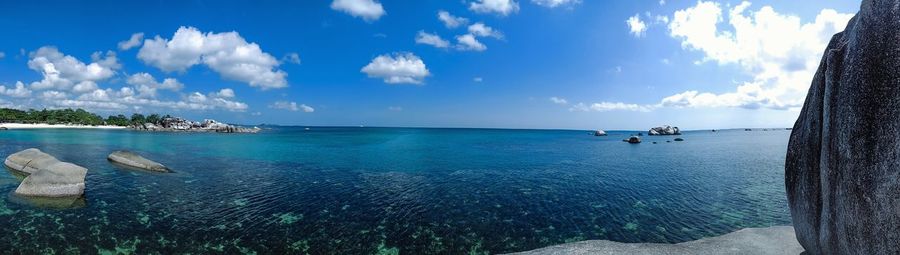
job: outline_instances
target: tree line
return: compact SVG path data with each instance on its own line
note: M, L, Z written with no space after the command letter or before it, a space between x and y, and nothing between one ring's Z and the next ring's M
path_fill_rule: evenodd
M165 118L172 117L168 115L162 116L158 114L151 114L146 116L138 113L133 114L129 117L121 114L117 115L111 115L106 118L96 114L88 112L82 109L49 109L38 110L30 109L26 111L22 110L6 108L0 108L0 123L21 123L32 124L36 123L49 124L65 124L88 125L92 126L103 125L128 126L137 124L150 123L158 124Z

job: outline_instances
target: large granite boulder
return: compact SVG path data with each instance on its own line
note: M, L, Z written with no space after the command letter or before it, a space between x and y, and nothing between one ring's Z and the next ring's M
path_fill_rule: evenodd
M680 131L678 127L674 127L667 125L664 126L656 127L650 129L648 132L649 135L681 135Z
M27 174L32 174L43 168L55 163L60 162L56 158L39 150L34 148L30 148L10 155L5 159L4 163L8 168Z
M87 169L71 163L63 162L56 162L32 174L25 178L15 191L17 195L44 197L59 197L82 196L85 186L84 181Z
M169 168L159 163L145 158L137 154L130 151L115 151L108 156L109 161L131 167L149 171L160 172L170 172Z
M7 157L4 163L8 168L28 175L23 180L14 193L25 196L48 197L58 197L81 196L84 190L84 180L86 175L87 169L70 163L61 162L54 157L37 149L31 148L13 154Z
M900 35L900 0L880 1L864 0L858 13L848 24L845 31L834 35L826 49L810 88L804 105L791 134L786 158L785 175L786 191L793 222L799 243L811 254L900 254Z

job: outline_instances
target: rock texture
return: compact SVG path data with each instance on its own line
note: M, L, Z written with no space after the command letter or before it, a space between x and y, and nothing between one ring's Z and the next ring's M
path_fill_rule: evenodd
M884 1L863 0L858 14L848 23L845 31L834 35L826 49L811 85L804 105L791 134L786 160L785 179L789 205L799 241L810 254L900 254L900 6L900 0Z
M179 131L202 132L231 133L258 133L261 129L257 127L250 128L231 125L223 123L210 119L206 119L201 122L193 121L177 117L166 117L159 121L159 123L147 123L134 125L130 127L135 130L152 131Z
M15 193L21 195L43 197L57 197L82 196L84 189L84 181L87 171L85 168L69 163L61 162L51 155L44 153L37 149L32 148L15 153L7 157L4 164L11 169L24 173L28 175L17 188Z
M129 151L115 151L108 156L108 160L112 162L132 167L150 171L161 172L170 172L170 169L163 165L159 163L145 158L139 155Z
M679 135L681 134L679 128L666 125L665 126L655 127L650 129L648 132L649 135Z
M786 226L764 228L752 228L744 229L721 236L706 238L694 241L674 244L650 243L622 243L603 240L593 240L564 244L514 254L525 255L538 254L542 255L585 254L597 255L610 254L629 254L692 255L746 254L775 255L783 254L797 255L804 251L796 240L793 228Z
M594 131L594 136L607 136L607 133L603 130L598 130Z

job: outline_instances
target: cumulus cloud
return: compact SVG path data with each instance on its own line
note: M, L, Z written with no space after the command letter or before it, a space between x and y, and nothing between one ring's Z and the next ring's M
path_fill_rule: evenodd
M292 52L285 55L282 59L282 61L295 64L301 64L301 60L299 54L297 53Z
M216 97L225 98L233 98L236 96L234 91L233 90L229 88L224 88L226 89L222 89L214 95L218 96Z
M729 107L787 109L801 106L825 47L833 34L842 30L853 15L841 13L830 9L821 10L812 22L805 23L797 16L778 13L770 6L764 6L754 12L747 11L751 4L745 1L727 11L727 20L730 30L719 29L727 26L719 26L725 21L726 16L718 3L700 1L695 6L675 12L668 26L670 34L674 39L680 39L683 49L702 52L705 57L700 62L715 62L721 65L735 64L743 68L754 79L742 83L732 92L717 94L688 91L665 98L662 103L667 106L686 107Z
M420 30L415 39L416 44L424 44L433 46L439 48L445 48L449 47L450 43L442 38L438 35L425 32Z
M14 86L7 88L6 86L0 85L0 95L3 95L11 97L22 98L31 97L32 91L25 87L25 84L21 82L17 82Z
M641 37L643 36L647 29L647 25L640 19L640 15L636 14L625 21L629 28L630 32L630 33L636 37Z
M314 108L311 107L304 104L298 104L295 102L281 101L277 101L272 104L268 107L275 109L279 109L293 111L302 111L308 113L314 112Z
M499 39L503 39L503 34L496 30L488 26L487 26L480 22L468 26L468 30L470 34L481 37L493 37Z
M425 64L418 56L408 52L400 52L398 53L388 54L377 56L367 65L362 68L361 72L366 73L371 78L381 78L385 83L392 84L422 84L424 80L430 73Z
M144 33L136 33L131 35L131 36L128 40L119 42L117 47L121 50L127 50L137 46L140 46L144 36Z
M474 35L470 34L465 34L456 37L457 41L456 49L464 51L483 51L487 49L486 45L477 40Z
M49 89L68 90L77 83L88 81L95 82L105 80L111 77L115 74L117 69L121 67L114 53L108 52L104 57L98 53L94 54L95 61L87 65L80 61L75 57L61 53L56 47L49 46L45 46L31 53L28 63L28 67L33 70L40 72L44 78L40 81L37 81L30 84L31 88L38 90Z
M366 21L369 22L377 20L386 13L382 6L379 2L372 0L334 0L331 5L331 9L344 12L353 16L362 18Z
M551 97L549 100L554 103L557 104L564 105L568 104L568 101L566 99L557 97Z
M158 82L153 76L147 73L138 73L128 77L126 81L127 84L132 85L137 92L139 97L150 98L155 98L157 95L157 90L163 90L180 91L184 86L182 83L173 78L165 78L162 82Z
M183 72L194 65L203 64L219 74L225 79L246 82L251 86L263 89L283 88L287 86L286 77L287 73L278 69L279 61L271 55L262 51L259 45L255 43L249 43L236 32L214 33L210 32L204 33L193 27L180 27L175 33L171 40L156 36L155 38L146 40L138 53L138 58L147 64L168 72L176 71Z
M449 13L449 12L442 10L440 10L437 15L438 18L445 26L446 27L451 29L454 28L468 24L469 20L466 18L454 16Z
M647 112L651 111L658 106L652 105L647 105L631 104L620 102L601 102L599 103L587 104L581 103L575 104L568 110L573 111L595 111L599 112L618 111L628 111Z
M581 0L532 0L532 2L538 5L551 8L554 8L559 6L572 5L581 3Z
M478 13L495 13L502 16L506 16L511 13L515 13L519 11L519 6L517 2L513 0L477 0L470 3L469 8L471 10Z

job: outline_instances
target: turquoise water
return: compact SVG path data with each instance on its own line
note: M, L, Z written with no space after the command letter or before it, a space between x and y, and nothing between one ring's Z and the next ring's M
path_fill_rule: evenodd
M84 200L51 202L20 198L12 194L20 178L8 171L0 171L0 191L8 194L0 202L0 248L15 253L94 253L98 252L177 253L444 254L513 252L586 239L606 239L625 242L680 242L727 233L742 228L791 224L783 184L783 166L789 131L694 131L683 134L684 142L665 142L675 137L643 137L644 143L634 145L622 142L629 132L612 132L606 137L595 137L584 131L382 128L296 128L276 127L257 134L148 133L117 130L0 130L0 157L34 146L61 159L89 168ZM107 162L106 155L117 149L131 149L172 168L176 173L158 174L117 168Z

